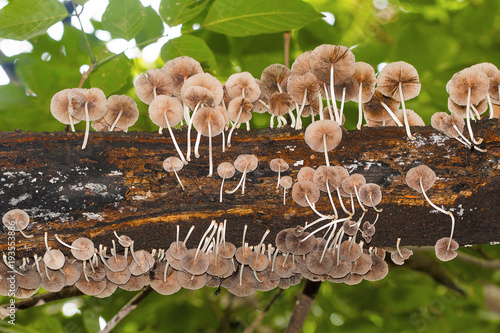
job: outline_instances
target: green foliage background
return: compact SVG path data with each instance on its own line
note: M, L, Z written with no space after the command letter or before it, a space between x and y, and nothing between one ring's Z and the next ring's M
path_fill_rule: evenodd
M429 123L433 112L446 110L447 100L445 85L454 73L475 63L490 62L500 65L497 60L500 53L500 2L493 0L390 0L385 8L377 9L373 4L383 4L384 0L308 0L188 0L162 1L159 13L135 0L111 0L101 22L93 21L94 28L109 31L113 38L135 39L141 49L164 35L162 21L171 26L182 24L182 36L165 43L154 66L159 68L167 60L180 55L189 55L201 62L205 70L223 80L236 71L248 71L258 78L263 69L273 63L283 63L283 31L291 29L291 61L303 52L324 43L354 46L355 60L368 62L375 67L380 63L403 60L414 65L419 73L423 89L417 98L406 103ZM448 263L435 262L432 253L424 251L410 260L428 263L417 269L391 267L389 274L383 281L352 286L324 283L304 328L305 332L340 330L344 332L500 332L499 298L500 272L480 268L458 260ZM92 62L88 46L93 50L97 67L83 87L100 87L107 94L127 94L137 100L141 117L131 130L152 131L156 129L147 117L147 106L136 98L133 78L148 69L143 61L109 53L104 42L90 34L86 35L88 45L81 31L66 22L62 41L55 41L45 33L46 29L69 14L58 0L12 0L0 13L0 37L30 41L34 51L12 57L0 56L0 65L14 70L11 83L0 87L0 130L55 131L65 129L49 113L50 98L59 90L77 86L81 78L79 67ZM276 292L260 293L244 299L233 298L225 292L215 298L210 287L196 292L184 291L168 297L152 294L118 327L119 332L158 332L168 330L173 332L214 331L243 331ZM98 316L108 321L134 294L119 289L113 297L106 299L82 297L77 300L81 313L68 318L61 314L62 301L17 313L16 327L0 321L0 331L33 332L95 332L98 328ZM291 315L296 297L301 288L300 284L285 291L264 318L260 332L282 331ZM490 258L500 258L498 247L486 246L466 250ZM347 126L352 129L356 119L356 105L348 103L347 108ZM319 12L332 12L336 18L333 27L321 19ZM268 126L269 116L254 117L254 127ZM200 29L193 29L194 23L202 25ZM50 53L50 60L46 61L46 52Z

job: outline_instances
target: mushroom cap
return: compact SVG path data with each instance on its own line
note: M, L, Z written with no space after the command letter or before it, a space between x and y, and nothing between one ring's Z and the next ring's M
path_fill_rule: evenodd
M435 129L439 131L441 131L441 122L443 118L448 116L449 115L445 112L436 112L432 115L431 120L431 126Z
M450 95L451 99L456 103L460 105L466 105L467 103L468 92L470 88L470 104L476 104L486 98L490 84L490 81L488 77L484 72L477 68L466 68L452 76L451 80L446 84L446 90Z
M312 204L316 203L319 199L320 195L320 191L314 183L310 181L299 181L294 184L292 191L292 197L295 202L299 205L303 207L310 207L306 199L306 195L309 200Z
M165 71L158 69L151 69L146 71L146 73L142 73L136 81L135 83L136 93L139 99L146 104L150 104L154 99L156 90L156 96L165 95L169 96L172 95L174 88L174 84L171 77L165 73Z
M108 267L109 266L110 267L112 271L116 272L121 271L127 268L129 263L127 258L125 258L125 256L117 254L116 256L111 256L106 262ZM121 284L123 283L119 283L117 284Z
M225 243L223 242L219 245L217 254L223 258L228 259L234 258L233 257L236 251L236 249L235 245L231 243L226 241Z
M377 205L381 202L382 198L382 193L381 189L379 185L374 183L368 183L361 186L358 191L361 202L365 205L369 207L372 207Z
M9 229L15 228L13 230L17 231L26 229L29 224L30 220L30 218L28 214L23 210L19 209L12 209L3 215L2 221L3 225ZM16 224L17 221L17 226Z
M305 135L305 141L310 148L315 151L320 152L324 152L325 150L323 138L327 139L326 140L326 150L330 151L338 146L342 138L342 131L339 125L333 120L319 120L312 123L306 128Z
M391 252L391 260L397 265L403 265L406 259L407 260L412 254L413 256L413 251L406 248L401 248L400 251L402 256L399 255L398 251L395 251Z
M370 64L363 62L355 62L355 70L353 76L353 78L357 81L358 85L362 84L362 92L361 101L358 100L359 94L356 94L352 100L359 103L364 103L368 102L371 98L375 90L376 78L375 74L374 69Z
M108 98L108 110L104 118L108 124L113 124L120 113L122 113L116 125L115 126L120 128L125 129L133 125L138 120L139 116L139 111L136 102L131 98L125 95L113 95Z
M171 253L170 250L166 250L168 251L165 251L165 259L169 262L170 266L176 270L183 270L182 266L179 259L174 258ZM187 254L187 249L186 252Z
M406 109L407 117L408 122L409 126L425 126L425 124L422 118L414 111L410 109ZM403 110L398 110L395 114L398 119L399 119L401 123L404 123L404 117ZM397 126L397 125L392 118L385 122L385 126Z
M457 252L455 251L459 248L459 244L456 241L452 239L451 242L449 249L448 250L448 245L450 241L450 237L443 237L436 242L435 247L435 251L436 257L442 261L448 261L453 259L457 256Z
M318 94L320 90L320 84L318 79L312 72L308 72L301 75L293 74L289 76L287 86L287 90L293 100L294 101L299 104L302 105L304 98L304 94L306 91L306 97L305 104L308 104L312 101L318 99Z
M219 111L223 117L224 119L224 123L226 126L229 122L229 116L227 110L222 106L220 105L215 107L217 111Z
M244 173L246 167L246 173L254 171L258 166L258 159L255 155L251 154L242 154L238 156L234 162L234 166L238 171Z
M302 240L309 235L309 232L302 232L297 235L293 232L287 232L285 239L285 245L288 251L289 252L297 256L304 255L312 251L316 244L316 239L313 237L309 237L307 240L303 241ZM299 228L303 229L302 227Z
M278 92L274 92L270 97L268 102L269 108L268 112L272 115L277 116L282 116L286 114L294 108L292 104L293 100L290 94L286 92L282 93Z
M235 254L235 258L239 263L244 265L248 265L254 260L255 254L250 247L246 246L241 246L237 248Z
M288 278L293 275L294 269L295 271L296 266L291 256L288 256L288 257L285 262L285 256L279 254L276 258L274 268L274 272L279 276L282 278ZM283 263L285 263L284 266L283 267Z
M265 270L268 266L270 262L267 256L261 253L255 254L253 256L254 259L250 262L249 267L253 270L257 272L259 272Z
M327 250L321 261L322 254L323 256L323 251L317 251L306 254L306 265L307 269L311 271L314 274L320 275L328 273L333 267L335 261L332 254L332 250Z
M313 73L321 80L329 84L330 82L330 69L333 64L334 70L334 82L340 82L354 74L355 66L355 56L346 46L340 45L323 44L317 47L311 52L310 59L310 65Z
M82 266L79 261L73 259L70 263L67 258L66 261L63 267L62 266L62 270L64 273L66 278L65 282L67 286L71 286L75 284L79 279L81 276L82 270L83 270Z
M328 190L333 191L341 185L341 180L340 176L337 171L337 169L333 166L328 166L322 165L316 170L314 174L313 179L314 184L318 187L320 191L327 192ZM328 182L328 188L326 187Z
M377 256L372 256L372 266L369 272L368 272L364 275L364 279L370 281L375 281L383 279L387 274L388 272L388 266L386 262L382 259Z
M382 105L382 101L393 113L396 113L399 108L399 102L389 97L383 95L380 91L376 89L373 94L370 100L364 104L363 109L366 118L375 121L384 121L392 119L390 115L387 111Z
M422 182L422 186L425 192L432 187L436 179L436 175L434 171L430 168L425 165L421 165L408 170L406 177L406 181L407 185L416 191L422 193L420 185L420 179Z
M340 253L340 258L347 261L351 262L355 262L361 255L363 252L360 245L354 241L352 244L350 240L345 240L347 241L342 242L339 249Z
M173 156L166 158L163 162L163 168L168 172L178 171L182 169L184 165L184 164L179 158L175 156Z
M81 237L72 242L71 246L79 249L80 250L71 249L71 253L76 259L84 261L89 259L93 256L95 247L94 248L94 243L89 239L87 238Z
M192 111L196 108L198 104L200 105L213 107L215 106L214 101L215 98L214 93L207 88L200 86L191 86L183 90L182 100Z
M231 288L228 288L228 292L236 296L240 297L244 297L248 296L252 294L257 290L257 286L258 282L256 279L252 270L244 266L242 276L242 282L240 286L239 279L239 273L237 274L238 280L235 286Z
M334 262L334 264L331 270L327 273L330 277L335 278L340 278L344 277L352 271L352 268L353 264L349 261L344 260L341 258L338 262L336 252L332 254L332 255ZM327 250L331 252L331 249Z
M277 172L283 172L288 170L289 168L289 164L281 158L274 158L276 159L272 159L269 163L269 165L272 171Z
M44 255L43 260L45 264L48 268L53 270L57 270L63 267L65 263L65 257L63 253L59 250L57 249L51 249L46 251Z
M107 280L105 289L100 293L96 295L95 296L95 297L100 298L105 298L109 297L115 292L118 287L118 285Z
M342 81L335 84L334 89L335 96L336 100L337 100L341 101L343 96L344 96L344 101L350 101L357 97L358 95L359 87L359 83L352 77L348 77ZM344 94L344 88L345 90L345 97Z
M144 286L148 285L150 280L149 275L150 274L145 274L136 276L131 275L130 278L125 284L119 285L120 288L124 290L131 291L136 291L141 290Z
M40 269L42 272L41 276L41 281L40 286L44 289L50 292L57 292L61 290L65 285L65 275L59 270L51 270L45 267L45 265L40 265ZM43 270L48 269L47 274ZM50 279L46 276L49 275Z
M452 138L458 137L459 135L453 126L454 124L461 133L462 133L465 126L465 122L463 118L452 113L451 115L447 115L442 118L439 124L440 128L441 131L448 136Z
M151 102L148 109L149 116L153 123L158 126L163 128L168 127L165 119L165 115L171 128L175 126L183 119L183 109L182 105L177 98L163 95L161 95Z
M204 252L193 249L189 249L186 254L181 260L181 264L182 268L190 274L195 275L199 275L203 274L207 271L209 264L208 256ZM197 252L197 257L196 255Z
M312 182L314 181L314 177L315 171L313 168L304 166L300 169L297 175L297 181L308 181Z
M40 275L34 267L27 267L27 269L23 271L24 276L18 275L16 275L16 281L18 285L19 288L30 289L32 289L39 288L41 283L41 277ZM17 298L17 293L16 296Z
M181 56L166 62L162 69L171 79L173 83L173 89L172 93L178 96L181 94L181 89L185 81L190 77L197 74L203 73L203 70L199 62L192 58L187 56Z
M276 235L275 242L277 250L281 251L283 253L288 253L289 250L288 249L286 245L286 237L289 232L292 232L293 229L292 228L288 228L282 230Z
M120 271L118 271L114 272L105 267L106 272L106 276L109 281L116 284L121 285L125 284L130 280L131 276L132 276L128 267L128 265L126 268Z
M497 73L490 77L490 80L488 92L491 98L496 100L497 104L498 103L499 97L500 74L500 71L497 72Z
M261 92L259 85L255 80L251 73L247 72L243 72L230 75L225 84L226 89L228 94L231 98L241 97L243 92L245 97L252 102L254 102L260 98Z
M333 166L339 175L342 181L346 178L349 177L349 172L344 167L340 166Z
M72 119L73 125L81 121L69 115L69 103L68 94L71 89L65 89L58 92L52 97L50 105L50 110L55 119L64 124L69 125L70 123L70 116Z
M301 116L302 117L306 117L311 115L312 112L315 115L319 114L319 103L317 99L312 101L311 101L309 105L305 105L302 111ZM326 109L326 115L324 111L324 119L329 119L329 116L328 107L325 107L324 110Z
M147 251L143 250L140 250L135 252L135 257L137 261L138 261L140 265L137 264L135 260L132 260L132 261L129 266L129 269L132 275L136 276L144 274L148 272L154 266L155 262L155 260L151 254Z
M448 108L450 112L460 117L465 118L467 117L466 109L467 109L466 105L460 105L456 103L449 96L448 101ZM479 114L483 113L487 110L488 106L487 102L487 98L486 98L477 103L478 104L473 104ZM472 110L469 111L472 112Z
M272 273L271 268L267 267L264 271L256 273L259 280L257 286L257 290L262 291L269 291L274 289L278 286L281 279L273 272ZM278 277L277 279L270 278L273 277Z
M384 95L394 99L399 102L401 102L401 98L399 86L400 82L403 98L405 101L416 97L420 93L421 87L417 70L410 64L403 61L396 62L393 62L388 64L382 69L377 78L377 89Z
M342 181L342 188L346 193L351 194L355 194L356 192L355 187L357 190L359 194L359 192L361 187L366 184L366 180L364 176L360 174L352 174L347 178Z
M237 97L232 100L227 107L228 116L231 121L236 122L237 119L240 124L250 121L252 117L252 112L253 105L248 99L241 97ZM241 115L238 120L238 116L240 112L241 108Z
M187 89L192 86L200 86L206 88L212 92L214 96L213 105L218 105L222 102L223 96L223 89L222 85L218 79L208 73L200 73L192 76L187 79L184 83L181 89L181 96L185 97Z
M366 221L363 225L363 233L369 237L372 237L375 233L376 229L375 225L371 224L370 222ZM367 243L369 243L368 241Z
M164 270L167 263L165 260L161 262L157 263L154 273L154 278L150 282L151 288L157 292L162 295L169 295L173 294L177 292L181 289L181 285L179 283L177 279L177 275L176 271L170 267L167 270L167 274L166 281L164 281Z
M292 187L293 181L291 177L289 176L284 176L280 178L280 180L279 185L286 189L288 189Z
M107 111L107 102L105 94L101 89L97 88L84 89L82 88L75 88L70 90L68 94L69 106L69 113L74 117L81 120L86 120L85 105L87 105L88 116L89 120L96 120L104 117Z
M346 220L343 224L343 229L346 235L350 236L354 236L358 232L359 228L357 221L353 220Z
M312 72L310 64L311 50L304 52L297 57L293 63L291 67L291 74L294 75L302 75L309 72Z
M95 281L101 281L106 278L106 273L105 266L102 264L95 266L94 264L92 268L90 264L87 264L83 270L89 279L91 279Z
M210 280L210 276L208 274L204 274L196 275L189 274L183 271L177 271L176 276L177 274L177 280L178 280L181 287L190 290L196 290L200 289L205 286L208 281Z
M479 63L472 66L470 67L473 68L477 68L485 73L488 77L489 78L493 77L494 75L498 73L498 69L494 64L486 62L482 62L484 63Z
M199 109L197 113L193 116L193 125L198 132L202 135L207 137L211 134L212 137L216 136L222 133L224 129L226 123L224 117L221 112L216 109L212 107L204 107ZM210 134L209 132L209 123L210 124Z
M278 84L283 92L287 91L288 78L291 73L290 69L285 66L281 64L276 64L268 65L263 71L260 79L265 91L268 96L272 95L275 92L279 92Z
M226 179L233 177L235 173L235 168L233 164L229 162L222 162L217 168L217 173L221 178Z
M221 277L225 274L232 268L232 264L231 260L223 258L219 256L217 258L217 264L215 263L216 253L214 252L210 252L209 254L208 252L209 265L206 273L212 276Z
M365 275L371 268L372 264L372 260L371 256L367 253L363 252L359 258L354 262L352 264L352 273L354 274Z
M122 235L118 237L118 241L121 246L125 248L126 247L130 247L132 245L133 241L130 237L125 235Z
M110 130L111 124L107 123L105 119L104 118L100 118L102 119L96 120L91 122L91 127L97 132L109 132ZM121 130L121 129L115 126L114 131L118 131Z

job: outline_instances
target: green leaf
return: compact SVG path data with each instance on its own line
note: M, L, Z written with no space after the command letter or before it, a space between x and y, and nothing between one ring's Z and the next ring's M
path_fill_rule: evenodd
M106 95L108 96L118 91L128 83L127 80L130 76L132 61L122 54L105 63L92 73L89 77L92 87L97 87L103 90Z
M51 26L68 16L68 12L63 4L56 0L18 0L10 1L5 7L0 10L0 37L18 40L26 40L40 34L42 34Z
M299 0L257 0L253 1L237 0L215 0L203 24L204 27L210 30L228 35L241 37L266 33L271 33L300 28L309 23L317 20L323 16L316 12L312 6Z
M200 14L207 5L210 0L180 0L176 1L168 0L162 0L159 9L159 13L164 22L170 26L174 26L185 23L196 17L199 13Z
M136 43L139 44L147 41L159 36L163 35L164 31L163 23L161 19L154 9L149 6L145 8L146 17L146 21L144 26L141 31L137 34L136 39Z
M218 70L216 61L214 55L211 50L203 40L197 37L190 35L183 35L181 37L169 40L162 48L160 53L162 58L165 62L171 59L181 56L189 56L200 62L205 71L209 71L212 75L218 75Z
M103 27L111 33L114 38L122 38L129 40L136 36L142 29L146 21L146 14L145 9L139 0L111 0L102 18Z

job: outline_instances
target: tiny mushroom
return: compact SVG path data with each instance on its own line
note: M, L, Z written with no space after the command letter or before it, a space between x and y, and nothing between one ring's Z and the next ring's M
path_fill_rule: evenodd
M286 195L287 189L291 188L293 182L291 177L289 176L285 176L280 179L279 184L280 185L282 186L284 190L283 205L286 205Z
M255 170L258 166L258 159L255 155L251 154L240 154L236 159L234 163L235 169L243 173L241 179L236 188L230 191L226 190L226 194L227 193L231 194L237 191L240 186L242 186L242 194L244 194L246 178L246 174Z
M180 171L183 167L184 165L182 161L177 157L172 156L167 158L163 161L163 168L168 172L174 172L175 175L183 191L185 189L176 171Z
M108 98L108 111L104 118L107 123L111 124L109 131L113 131L115 127L122 129L126 129L131 126L137 121L139 117L139 113L136 102L131 98L125 95L113 95Z
M29 225L30 219L29 215L23 210L19 209L14 209L9 211L3 215L2 222L7 229L14 231L18 231L26 238L32 238L34 235L26 235L23 231Z
M315 151L320 152L324 152L325 156L326 165L329 166L330 165L328 156L328 152L335 148L341 142L342 136L342 131L338 123L333 120L320 120L311 124L306 128L305 135L305 141L310 148Z
M69 110L69 103L68 94L71 89L65 89L58 92L52 97L50 105L50 110L52 115L60 122L66 125L70 125L72 132L76 132L75 131L74 125L81 121L70 115Z
M278 179L276 187L276 189L278 189L280 184L281 172L287 171L289 169L289 165L283 159L279 158L274 158L276 159L272 159L269 163L271 170L275 172L278 172Z
M222 179L222 181L220 191L220 202L222 202L222 197L224 181L226 178L230 178L234 176L235 172L235 168L232 163L228 162L224 162L219 165L217 169L217 173Z

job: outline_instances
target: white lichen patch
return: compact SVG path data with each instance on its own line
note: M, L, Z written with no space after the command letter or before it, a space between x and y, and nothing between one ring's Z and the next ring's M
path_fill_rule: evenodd
M284 147L287 149L288 149L288 150L293 152L294 151L295 151L296 146L295 145L293 146L289 145Z
M382 164L379 162L374 162L368 161L364 163L366 163L366 164L364 168L365 171L368 171L371 167L373 165L380 166L381 168Z
M457 208L453 208L453 207L449 209L449 210L453 212L456 211L456 214L460 217L462 217L465 211L465 210L462 206L462 204L460 204Z
M10 205L15 206L21 202L25 200L30 199L32 197L31 194L27 194L27 193L22 195L17 198L11 198L11 200L9 202Z
M296 161L293 165L295 166L304 165L304 160L298 160L300 161Z
M105 214L103 213L92 213L86 212L81 214L88 220L86 221L94 220L103 221L104 219L103 215Z
M443 146L445 145L445 141L449 139L446 135L439 133L432 133L428 136L423 136L417 133L415 136L418 139L409 142L415 146L417 148L419 148L426 145L432 145Z
M50 179L49 182L53 184L57 182L58 180L59 182L59 177L54 177Z
M23 171L17 171L13 172L7 171L8 172L4 172L3 175L8 177L9 178L14 178L18 176L24 177L31 176L31 174Z
M109 176L120 176L124 174L120 171L116 170L112 170L108 175Z

